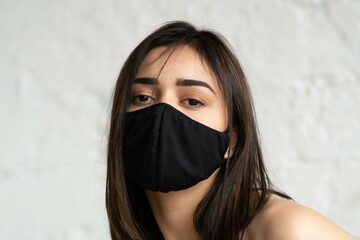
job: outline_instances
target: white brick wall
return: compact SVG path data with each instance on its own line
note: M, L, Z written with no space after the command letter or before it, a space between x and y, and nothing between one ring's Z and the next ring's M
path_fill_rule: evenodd
M106 125L113 86L122 63L139 41L162 22L177 19L189 20L197 25L209 27L222 33L233 45L242 63L252 88L268 167L275 182L298 201L319 211L353 234L360 238L360 106L360 0L294 0L170 1L160 0L124 1L114 0L110 1L0 0L0 239L51 239L56 240L109 239L104 200Z

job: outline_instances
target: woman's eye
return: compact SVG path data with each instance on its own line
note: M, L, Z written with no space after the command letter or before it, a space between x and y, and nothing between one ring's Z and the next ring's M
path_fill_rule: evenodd
M154 99L153 97L146 95L137 95L139 96L135 96L132 98L132 102L135 103L151 103Z
M150 100L151 98L148 96L144 95L140 95L139 97L138 95L138 101L142 102L146 102Z
M188 99L184 101L186 105L188 105L192 107L199 107L204 105L201 101L194 99Z

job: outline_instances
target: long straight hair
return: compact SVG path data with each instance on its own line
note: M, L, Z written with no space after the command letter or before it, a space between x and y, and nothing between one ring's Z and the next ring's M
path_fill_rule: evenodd
M133 81L140 65L149 51L157 47L165 46L169 49L174 49L179 46L189 46L197 52L201 58L209 67L215 75L225 100L229 117L228 127L230 132L235 131L238 139L233 150L231 158L227 159L221 167L211 188L196 208L193 219L195 228L202 239L242 239L245 229L264 205L272 192L273 188L266 172L261 151L252 99L246 79L239 62L225 39L219 34L209 30L198 30L189 23L177 21L165 24L145 38L131 53L121 69L115 88L112 106L107 158L106 204L112 240L127 239L164 239L155 221L143 190L129 181L125 176L122 155L122 144L124 119L131 96L131 89Z

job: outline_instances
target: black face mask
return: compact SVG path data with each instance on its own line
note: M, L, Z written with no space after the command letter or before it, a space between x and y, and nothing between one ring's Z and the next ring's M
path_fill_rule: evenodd
M193 120L168 104L160 103L143 109L127 113L125 123L123 143L123 156L126 176L134 183L143 188L148 190L165 192L181 190L193 186L199 182L206 179L221 165L224 160L224 155L229 144L229 137L227 132L220 132Z

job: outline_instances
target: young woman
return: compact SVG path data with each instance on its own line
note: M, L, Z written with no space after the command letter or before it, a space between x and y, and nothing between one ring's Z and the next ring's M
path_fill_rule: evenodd
M238 61L223 38L217 34L206 30L198 30L186 22L172 22L163 26L151 34L138 45L129 56L122 69L115 87L108 145L108 163L106 193L106 203L112 239L165 239L169 240L186 239L244 239L248 240L275 239L354 239L318 213L295 203L286 195L274 190L265 170L258 137L252 101L246 79Z

